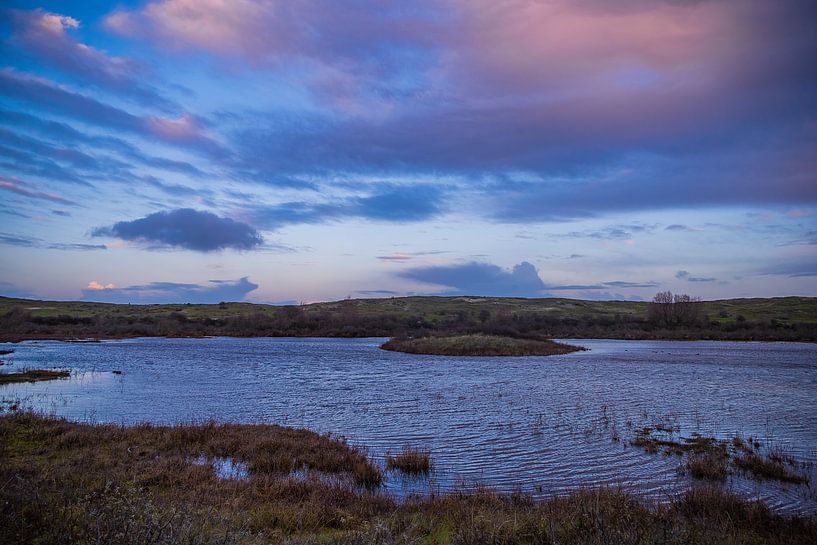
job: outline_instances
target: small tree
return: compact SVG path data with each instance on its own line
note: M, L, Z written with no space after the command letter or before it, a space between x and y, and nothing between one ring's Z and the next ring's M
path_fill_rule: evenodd
M686 294L673 294L669 291L660 292L655 295L650 305L648 312L648 319L652 322L667 325L691 325L695 323L699 320L701 312L701 302L700 298L691 296Z
M670 290L662 292L658 292L654 297L652 302L649 307L648 318L651 322L666 324L670 324L672 321L672 315L673 295Z

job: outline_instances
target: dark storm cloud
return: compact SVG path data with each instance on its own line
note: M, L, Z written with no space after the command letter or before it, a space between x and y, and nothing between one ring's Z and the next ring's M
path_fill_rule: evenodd
M412 268L397 273L398 277L448 288L447 294L454 294L484 296L502 296L543 297L546 288L533 265L528 262L522 262L516 265L510 270L506 270L496 265L488 263L472 262L463 264L439 265Z
M82 299L88 301L116 303L149 304L172 303L214 304L219 302L243 301L249 293L256 289L258 285L248 280L248 276L240 279L228 281L220 280L212 280L204 285L184 283L164 282L155 282L143 285L137 285L120 288L92 288L84 289Z
M209 212L190 209L178 209L171 211L153 213L143 218L130 221L121 221L109 227L101 227L93 230L92 236L118 238L124 240L141 242L160 247L172 247L204 252L226 249L251 250L262 245L263 239L255 229L248 225L229 218L223 218Z

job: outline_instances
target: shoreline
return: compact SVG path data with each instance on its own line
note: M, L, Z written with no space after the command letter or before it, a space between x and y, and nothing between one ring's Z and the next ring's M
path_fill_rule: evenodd
M7 507L0 513L0 534L17 531L12 541L35 536L43 539L70 536L79 541L91 535L112 535L126 524L166 526L170 522L192 535L233 535L230 544L247 545L293 538L304 543L377 543L399 539L440 543L461 542L465 536L494 536L511 545L535 540L573 544L592 542L665 543L668 535L676 536L676 542L715 543L730 535L730 543L813 543L817 538L817 516L778 514L764 503L741 497L719 486L693 486L664 502L651 501L638 493L615 487L578 488L570 492L536 499L521 493L501 493L489 488L465 489L398 500L379 491L384 470L367 455L339 438L302 429L263 424L234 424L211 422L192 425L150 425L89 424L24 412L0 413L0 449L5 461L0 474L9 485L0 489L0 498Z
M273 339L306 339L310 338L321 339L389 339L393 336L376 334L353 336L327 335L238 335L220 334L186 335L107 335L79 339L73 336L49 335L0 334L0 344L15 344L32 341L48 341L79 344L87 343L89 344L107 341L140 339L196 339L219 338L246 339L260 338ZM553 337L553 340L561 342L566 339L573 341L590 340L635 341L660 341L696 342L703 341L749 343L786 343L817 344L817 340L774 338L719 338L703 336L694 337L690 336L673 337L669 336L609 336L597 335L590 336Z

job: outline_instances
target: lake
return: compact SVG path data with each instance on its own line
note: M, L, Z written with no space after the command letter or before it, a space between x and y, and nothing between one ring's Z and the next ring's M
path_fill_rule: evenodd
M795 485L730 476L727 485L746 496L761 498L782 512L817 513L817 480L817 344L588 340L565 340L590 350L561 356L513 358L458 358L410 355L379 350L384 339L240 338L173 339L143 338L95 343L28 342L4 346L16 349L0 372L31 367L64 367L75 372L69 380L0 386L0 399L22 399L25 406L82 421L175 423L208 420L275 423L333 433L363 447L381 464L387 451L416 446L430 449L435 469L428 478L412 479L388 472L385 489L398 496L482 485L541 496L563 493L585 486L619 485L660 501L689 486L691 478L679 473L680 457L651 454L629 444L640 427L662 424L677 428L681 437L697 433L729 440L735 433L760 439L765 448L781 448L796 458L813 484Z

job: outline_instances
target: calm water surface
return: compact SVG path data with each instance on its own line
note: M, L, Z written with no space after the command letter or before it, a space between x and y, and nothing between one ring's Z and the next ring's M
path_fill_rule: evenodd
M562 356L515 358L454 358L409 355L378 350L383 339L318 339L254 338L165 339L147 338L97 343L26 342L18 344L0 373L26 367L67 367L75 372L71 380L0 386L0 399L22 398L29 406L78 420L171 423L205 420L277 423L343 435L381 461L386 452L408 445L430 448L436 469L429 479L409 480L390 473L386 487L398 495L482 484L508 491L517 489L537 495L563 493L581 486L620 485L662 500L689 486L690 481L678 472L679 458L648 454L627 444L639 427L660 423L677 424L683 437L695 432L729 439L736 433L760 438L766 447L781 447L795 456L812 476L812 486L761 483L733 475L727 485L747 496L762 498L781 511L817 513L817 471L817 345L795 343L668 342L591 340L572 341L591 350Z

